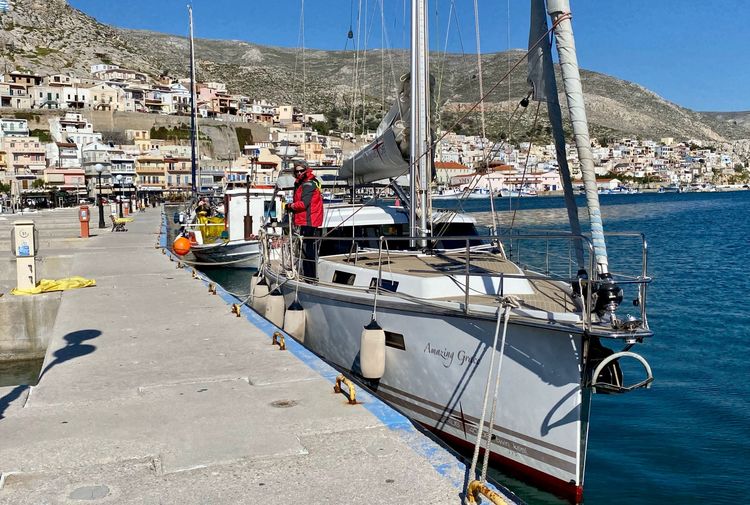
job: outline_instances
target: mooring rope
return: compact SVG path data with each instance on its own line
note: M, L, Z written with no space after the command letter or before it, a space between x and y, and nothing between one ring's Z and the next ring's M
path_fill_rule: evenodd
M489 388L494 368L496 354L501 320L503 323L503 330L500 348L500 359L497 367L496 378L493 397L493 403L488 430L488 434L483 462L483 467L480 481L485 482L489 458L490 449L499 389L500 379L500 375L503 359L509 317L511 308L519 306L518 300L511 296L503 297L502 304L504 310L501 318L501 313L499 309L491 354L490 361L484 395L482 412L480 418L472 461L469 474L471 479L476 473L476 468L479 456L483 434L489 396Z

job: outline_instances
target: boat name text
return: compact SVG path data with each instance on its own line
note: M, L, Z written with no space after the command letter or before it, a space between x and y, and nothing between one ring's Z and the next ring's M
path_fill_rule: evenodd
M479 364L479 359L470 355L463 350L456 351L445 348L434 347L430 342L428 342L423 352L426 353L431 354L442 359L444 368L450 368L455 362L459 366L463 366L468 363L475 364Z

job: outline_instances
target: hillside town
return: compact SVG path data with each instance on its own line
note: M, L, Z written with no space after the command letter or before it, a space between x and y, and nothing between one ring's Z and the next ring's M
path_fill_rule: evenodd
M5 207L17 208L74 205L101 196L146 200L183 198L192 187L189 130L164 138L159 129L124 129L116 142L97 131L89 115L98 112L184 117L188 124L191 98L189 80L163 76L154 80L144 73L106 64L92 65L90 79L61 74L43 75L13 71L0 77L0 196ZM238 137L239 156L228 158L199 153L197 189L217 193L236 184L272 185L281 170L294 159L304 159L328 180L336 180L337 168L352 151L374 139L374 133L357 136L331 132L326 136L314 126L327 123L324 113L308 114L292 104L276 104L266 100L231 94L224 83L211 82L196 84L197 115L200 120L222 121L235 126L252 124L261 127L262 136L244 144ZM741 189L749 183L748 160L732 151L730 146L708 145L698 140L622 138L617 140L593 141L593 154L601 191L614 191L619 188L652 189L671 187L702 191L733 187ZM434 189L449 188L493 191L527 189L538 194L562 190L553 143L506 145L476 136L437 132ZM577 150L569 147L566 154L574 179L580 179ZM47 123L30 130L29 119L43 110Z

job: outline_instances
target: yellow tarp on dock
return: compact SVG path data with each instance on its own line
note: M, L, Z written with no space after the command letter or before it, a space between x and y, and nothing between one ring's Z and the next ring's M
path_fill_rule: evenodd
M55 280L45 279L40 280L35 288L23 290L16 288L11 291L12 294L22 296L38 294L48 292L60 291L95 286L97 281L77 276Z

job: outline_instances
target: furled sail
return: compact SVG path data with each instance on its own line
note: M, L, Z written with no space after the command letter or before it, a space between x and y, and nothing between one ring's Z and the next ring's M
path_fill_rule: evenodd
M592 239L598 272L602 276L608 273L608 260L598 196L594 166L580 76L571 22L569 0L548 0L547 11L554 24L554 31L564 88L569 110L573 133L578 153L586 194L586 198Z
M552 128L557 160L560 174L571 231L575 235L581 235L581 230L570 171L568 164L560 104L558 98L558 91L551 52L551 41L547 35L548 27L544 0L531 0L531 19L529 36L528 81L532 91L532 99L547 103L548 115ZM579 269L585 269L583 249L582 243L577 241L574 245L576 259Z
M371 183L378 180L397 177L408 172L409 166L409 136L408 129L410 102L410 92L408 74L401 78L400 86L397 99L378 127L375 140L343 163L339 173L339 177L345 179L354 185L361 185Z
M407 174L409 170L410 136L409 130L411 93L410 86L410 74L406 73L401 77L396 101L380 123L376 132L376 139L349 159L345 161L339 171L339 177L355 185L369 184L375 181L399 177Z

